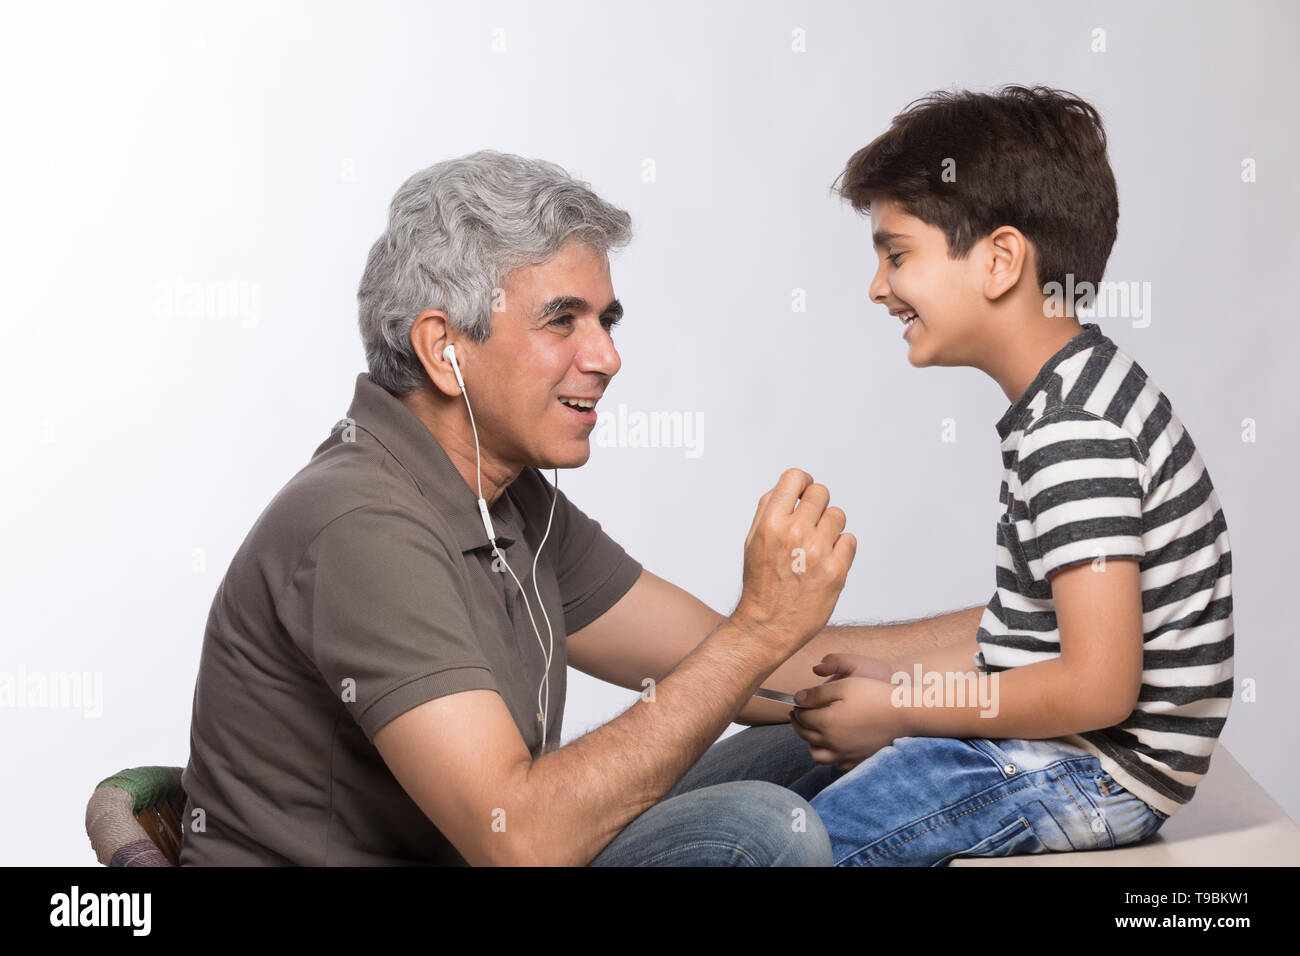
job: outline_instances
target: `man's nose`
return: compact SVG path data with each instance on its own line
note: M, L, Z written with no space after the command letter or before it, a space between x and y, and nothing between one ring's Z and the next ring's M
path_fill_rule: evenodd
M621 359L614 345L610 332L600 323L596 323L595 327L585 332L579 342L575 363L580 372L601 374L611 379L621 368Z

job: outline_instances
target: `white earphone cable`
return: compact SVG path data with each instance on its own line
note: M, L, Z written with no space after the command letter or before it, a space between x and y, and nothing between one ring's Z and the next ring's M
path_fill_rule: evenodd
M493 555L498 558L514 580L527 609L530 621L543 655L545 670L538 692L538 705L542 721L541 752L545 752L547 737L549 706L549 680L553 651L553 630L539 591L536 571L538 559L550 532L556 501L558 497L558 469L554 469L555 479L550 512L546 531L534 557L533 572L534 588L540 608L548 628L548 644L543 646L533 613L521 583L506 560L504 552L497 544L495 534L488 530ZM463 379L460 372L453 347L449 346L446 351L455 371L469 414L475 442L478 497L480 509L486 519L486 506L482 491L481 468L481 455L476 426ZM485 524L490 529L490 524L485 520Z

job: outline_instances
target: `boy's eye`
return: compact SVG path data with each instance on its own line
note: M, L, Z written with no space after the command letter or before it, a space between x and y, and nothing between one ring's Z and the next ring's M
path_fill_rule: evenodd
M898 264L898 257L902 255L902 253L891 253L885 257L890 260L896 267Z

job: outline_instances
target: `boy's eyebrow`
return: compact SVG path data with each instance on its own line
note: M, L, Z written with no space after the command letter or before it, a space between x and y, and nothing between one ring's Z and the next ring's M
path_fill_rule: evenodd
M545 303L539 312L539 317L544 317L562 311L588 311L590 307L589 303L583 298L575 296L558 296ZM602 311L601 315L611 315L617 318L621 318L625 312L618 299L613 299Z
M911 237L909 235L883 231L873 233L873 245L877 247L883 246L896 239L907 239Z

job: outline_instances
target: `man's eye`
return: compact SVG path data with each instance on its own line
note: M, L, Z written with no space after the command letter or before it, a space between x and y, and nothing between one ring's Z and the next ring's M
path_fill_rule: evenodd
M554 325L558 324L566 327L572 324L574 318L572 314L567 313L556 317L549 322L548 325ZM621 317L605 316L601 320L606 330L612 332L613 328L619 324Z

